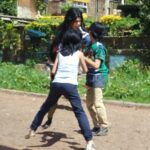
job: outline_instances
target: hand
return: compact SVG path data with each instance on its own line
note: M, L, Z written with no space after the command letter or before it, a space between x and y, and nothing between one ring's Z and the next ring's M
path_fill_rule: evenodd
M50 78L51 76L51 81L53 81L53 80L55 76L56 75L51 73Z
M90 90L90 87L85 84L84 87L88 90Z

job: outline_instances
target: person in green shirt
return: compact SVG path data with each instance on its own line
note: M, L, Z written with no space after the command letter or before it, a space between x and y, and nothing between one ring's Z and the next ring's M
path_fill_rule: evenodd
M108 74L108 68L106 65L106 50L105 46L101 43L102 39L106 32L106 29L104 25L103 25L99 22L95 22L90 26L89 30L89 34L92 42L90 48L84 51L85 57L86 55L85 60L88 66L88 71L86 77L86 85L87 89L86 100L87 107L93 122L94 126L93 130L92 128L93 135L98 135L100 136L107 135L108 131L108 126L109 128L110 124L108 121L106 110L106 109L103 102L103 93L102 91L107 82Z

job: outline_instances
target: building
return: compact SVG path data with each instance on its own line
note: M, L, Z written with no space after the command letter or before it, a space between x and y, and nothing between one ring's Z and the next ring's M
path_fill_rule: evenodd
M60 15L62 14L61 7L59 7L68 2L71 2L73 6L82 8L83 11L87 14L89 18L93 18L94 20L98 20L101 16L115 13L116 15L117 11L114 11L118 4L123 4L124 2L124 0L42 0L47 3L47 10L46 10L48 15ZM38 13L36 9L36 0L17 0L17 5L18 17L29 18L35 18L38 14Z
M63 5L61 4L66 3L71 1L73 6L82 8L82 10L84 10L85 14L86 12L89 18L93 18L94 20L98 20L99 18L100 17L104 15L115 14L113 13L117 14L119 12L116 9L117 5L119 4L123 4L124 2L124 0L48 0L48 14L52 14L50 15L57 14L61 14L61 10L60 5Z
M35 4L35 0L17 0L17 17L24 18L35 18L37 14L36 5Z

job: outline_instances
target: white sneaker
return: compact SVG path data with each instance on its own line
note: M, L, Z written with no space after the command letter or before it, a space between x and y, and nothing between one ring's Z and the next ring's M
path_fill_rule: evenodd
M85 150L96 150L94 142L91 140L89 142L88 140Z
M34 130L30 130L29 132L25 137L25 139L28 139L34 136L35 136L35 131Z

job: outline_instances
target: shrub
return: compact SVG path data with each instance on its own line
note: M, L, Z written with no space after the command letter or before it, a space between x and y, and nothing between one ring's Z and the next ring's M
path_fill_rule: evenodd
M64 18L64 16L42 16L35 21L30 23L31 24L26 25L25 29L27 30L29 29L33 29L44 32L46 34L46 38L50 38L52 34L53 35L55 34L55 30L59 25L59 24L63 22Z
M48 91L48 86L49 84L46 71L45 72L43 71L36 70L28 66L22 65L14 65L11 63L0 63L0 88L13 89L24 91L33 92L42 93L46 93L44 92Z
M21 46L21 43L20 36L13 24L14 23L4 23L1 19L0 22L0 50L4 51L3 52L3 56L2 61L15 61L13 60L15 56L16 55L18 50L20 50Z
M17 14L17 4L16 0L1 0L0 3L0 13L2 13L6 15L11 15L16 16Z
M136 102L146 103L150 103L149 97L150 97L149 87L150 85L150 68L142 65L140 61L136 60L127 60L120 66L114 70L113 69L110 73L109 83L107 87L106 86L105 95L107 97L113 97L116 99L121 99Z
M108 15L100 17L99 21L104 24L109 26L115 22L121 20L122 18L122 17L115 15Z
M109 16L105 16L101 17L100 21L104 24L108 26L109 30L108 34L110 35L108 36L120 36L131 35L136 36L142 33L141 32L139 25L140 23L140 20L137 18L131 18L130 16L126 17L122 17L122 18L118 16L110 15Z
M46 7L47 7L46 3L42 0L36 0L35 2L37 10L41 13L39 14L45 15L46 13Z

